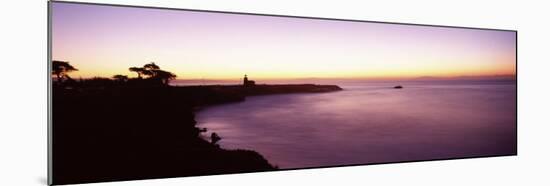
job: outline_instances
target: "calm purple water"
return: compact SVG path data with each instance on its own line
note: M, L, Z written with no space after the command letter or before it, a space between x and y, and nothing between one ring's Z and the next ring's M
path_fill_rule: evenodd
M224 138L219 142L223 148L234 149L251 149L260 153L273 164L277 165L281 168L294 168L373 163L494 155L507 155L516 153L516 101L515 81L436 81L412 82L399 82L405 89L392 89L395 83L374 82L368 83L335 83L346 90L340 92L278 95L248 97L245 102L210 107L196 114L199 126L209 128L205 136L214 131Z

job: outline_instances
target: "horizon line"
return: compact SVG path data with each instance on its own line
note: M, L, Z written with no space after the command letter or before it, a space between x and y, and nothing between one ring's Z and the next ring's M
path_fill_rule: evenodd
M256 80L318 80L435 80L468 79L517 79L517 74L496 74L494 75L471 75L449 76L431 76L429 75L425 76L403 77L299 77L277 78L264 78L266 77L254 78L253 76L249 76L249 79ZM242 80L242 76L241 78L177 78L171 81L231 81ZM107 78L112 79L112 77L98 76L90 76L88 77L76 77L76 79L84 79L103 78ZM132 78L137 78L135 77L129 77Z

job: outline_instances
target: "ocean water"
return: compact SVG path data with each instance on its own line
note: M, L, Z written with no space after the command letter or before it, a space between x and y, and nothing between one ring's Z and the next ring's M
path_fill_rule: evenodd
M223 138L219 143L222 148L255 150L261 154L271 163L283 168L295 168L380 163L482 156L511 155L516 153L516 81L421 81L391 82L329 82L343 87L343 91L324 93L312 93L256 96L248 97L242 102L209 107L197 113L198 126L208 128L208 132L203 134L206 139L214 131ZM397 84L403 85L404 89L392 89Z

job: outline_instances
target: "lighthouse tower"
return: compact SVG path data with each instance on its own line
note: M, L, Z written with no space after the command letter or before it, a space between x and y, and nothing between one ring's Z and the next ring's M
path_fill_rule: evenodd
M249 87L255 85L255 81L250 80L249 81L247 76L246 73L243 79L243 86L245 87Z

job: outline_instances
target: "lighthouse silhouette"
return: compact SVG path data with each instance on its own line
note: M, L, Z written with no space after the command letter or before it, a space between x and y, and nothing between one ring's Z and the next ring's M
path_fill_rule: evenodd
M246 74L245 73L243 80L243 86L246 87L254 86L255 85L255 81L251 80L248 80L248 78Z

